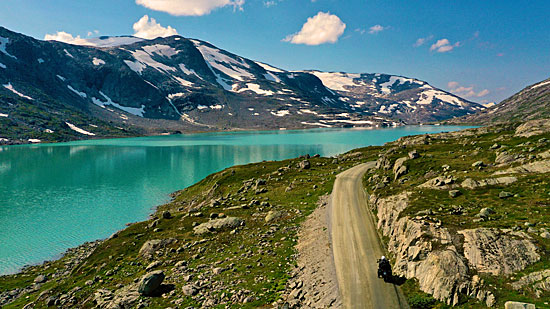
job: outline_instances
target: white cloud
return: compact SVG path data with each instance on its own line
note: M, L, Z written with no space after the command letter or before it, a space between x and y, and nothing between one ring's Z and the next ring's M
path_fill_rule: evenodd
M387 27L382 26L378 24L369 28L369 34L375 34L387 29L389 28Z
M458 82L454 81L450 81L447 86L450 90L450 91L459 96L466 98L476 97L478 98L483 97L489 94L491 92L487 89L484 89L478 92L474 91L474 86L467 87L461 86Z
M90 43L85 39L82 39L79 34L75 37L71 34L63 31L59 31L54 34L46 34L44 38L46 40L52 40L77 45L94 45Z
M366 32L366 30L361 28L357 28L356 27L355 32L357 32L361 35L365 34Z
M269 0L271 1L265 1L263 2L264 6L269 8L270 7L277 5L278 2L274 0Z
M434 50L440 53L448 52L453 50L456 47L460 46L460 42L456 42L455 44L451 44L449 40L447 39L440 39L435 43L431 45L430 50L430 51L434 51Z
M234 9L242 10L245 0L136 0L136 4L141 5L150 9L167 13L178 16L200 16L208 14L215 9L227 6L233 6Z
M154 39L158 37L165 37L174 35L178 34L176 29L175 29L170 26L164 27L157 23L155 19L151 17L150 19L148 15L144 15L138 22L134 23L133 28L135 32L134 36L146 39Z
M318 45L326 43L333 43L337 42L339 37L343 34L346 28L346 24L342 22L338 16L329 13L319 12L316 16L308 18L307 22L303 26L301 30L297 33L287 36L283 41L295 44Z
M427 42L431 41L433 39L433 35L431 35L429 36L424 38L420 38L416 40L415 44L413 44L414 47L418 47L423 45Z

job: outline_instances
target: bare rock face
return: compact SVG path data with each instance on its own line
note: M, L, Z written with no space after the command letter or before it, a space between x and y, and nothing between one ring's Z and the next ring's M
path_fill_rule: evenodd
M448 231L432 221L407 217L399 217L400 213L408 207L410 193L404 192L400 194L381 199L371 194L369 201L369 206L377 210L378 221L377 228L382 231L383 235L389 238L388 249L395 257L394 271L398 275L404 276L409 279L416 278L422 291L432 294L437 299L451 305L456 305L464 296L474 297L490 305L495 302L494 295L485 289L482 281L471 276L467 260L457 250Z
M113 292L109 290L105 289L101 289L97 290L94 294L94 301L98 308L108 309L112 309L131 308L134 303L139 299L140 295L137 289L137 285L129 285Z
M546 159L550 159L550 150L546 150L548 151L542 152L538 154L537 155L538 158Z
M536 309L535 305L533 304L525 303L521 302L509 301L505 303L505 309Z
M546 119L541 119L539 120L535 120L529 121L517 127L515 132L515 136L522 137L529 137L546 133L546 132L550 132L550 120Z
M490 273L494 275L499 275L510 274L522 270L527 266L540 260L540 256L537 252L537 249L530 239L528 235L522 232L503 231L498 229L478 228L479 229L462 230L457 233L464 235L464 254L470 266L476 269L480 272Z
M476 180L469 178L465 179L461 184L462 187L469 189L474 189L490 185L508 185L513 183L517 181L517 177L500 177L498 178L490 178L486 179Z
M150 240L145 242L142 246L139 252L139 256L143 257L147 259L151 259L156 251L172 243L178 242L176 241L178 240L171 238L170 239L154 240Z
M543 161L537 161L519 166L510 168L502 171L498 171L493 174L495 175L505 174L530 173L546 173L550 172L550 160L545 160Z
M530 288L535 290L550 291L550 269L545 270L531 273L522 277L517 281L512 283L512 287L517 290L525 288Z
M215 232L226 229L233 229L239 226L244 223L244 220L236 217L228 217L224 218L211 220L205 223L200 224L193 229L194 233L198 235Z
M505 152L499 152L496 157L495 160L495 164L508 164L514 162L518 159L517 157L504 151Z

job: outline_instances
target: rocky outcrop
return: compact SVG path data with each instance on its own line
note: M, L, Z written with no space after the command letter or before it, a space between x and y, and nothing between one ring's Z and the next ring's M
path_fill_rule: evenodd
M502 171L498 171L494 173L494 175L509 174L514 174L521 173L519 174L528 173L546 173L550 172L550 160L545 160L543 161L537 161L526 164L519 166L510 168Z
M517 127L515 132L515 136L522 137L529 137L546 133L550 131L550 119L541 119L539 120L534 120L526 122Z
M369 206L376 210L378 218L377 227L388 239L387 248L395 257L394 271L398 275L404 276L408 279L416 278L422 291L432 294L434 298L451 305L456 305L466 296L477 298L490 306L496 301L493 294L484 287L483 281L476 277L471 276L467 260L459 253L448 230L441 227L440 222L435 222L426 217L417 217L413 218L406 216L400 217L401 212L406 209L409 204L410 193L405 192L385 198L378 198L372 194L369 198Z
M393 167L394 179L395 180L406 174L407 174L408 170L407 166L403 164L410 158L406 157L403 157L396 160Z
M227 218L216 219L203 223L197 226L193 229L194 233L198 235L215 232L226 229L233 229L238 227L244 224L244 220L236 217L225 217Z
M158 240L160 239L146 241L142 246L139 252L139 256L143 257L147 259L151 259L154 256L155 252L164 247L170 244L177 242L177 240L173 238L168 238L170 239L166 239Z
M534 272L526 275L520 278L519 280L512 283L512 287L516 290L527 288L535 290L535 294L539 295L540 291L550 291L550 269Z
M481 187L492 185L508 185L513 183L517 181L517 177L513 177L509 176L511 177L506 177L492 178L476 180L469 178L468 178L461 183L461 186L465 188L471 189L475 189Z
M132 308L133 304L139 299L140 295L138 291L137 285L133 284L135 285L130 285L117 290L114 292L110 290L106 289L100 289L95 292L93 299L98 308L107 309L117 309Z
M523 232L506 231L497 229L479 228L477 229L464 230L457 232L464 236L464 255L471 266L479 272L489 273L495 275L507 275L522 270L527 266L540 260L540 256L537 252L537 248L530 239L528 235Z
M506 301L504 308L507 309L536 309L535 305L534 304L519 302L512 301L508 301L507 303Z
M418 186L421 188L425 188L434 189L447 190L458 187L455 183L456 179L452 176L439 176L429 180L422 184Z

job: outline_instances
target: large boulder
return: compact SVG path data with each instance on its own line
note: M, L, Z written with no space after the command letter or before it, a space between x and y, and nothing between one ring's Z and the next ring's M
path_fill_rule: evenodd
M141 279L138 284L138 291L141 295L150 296L160 287L165 277L164 273L161 269L156 271L150 272L144 275Z
M489 273L495 275L505 275L520 271L529 265L534 263L540 260L540 256L535 245L531 240L529 236L523 232L515 232L496 229L482 228L474 229L464 230L457 232L464 236L464 255L471 266L479 272Z
M393 167L394 179L397 179L404 175L408 172L408 168L403 164L410 158L406 157L403 157L396 160Z
M550 160L546 160L542 161L537 161L526 164L519 166L510 168L502 171L498 171L493 174L496 175L504 174L531 173L546 173L550 172Z
M201 224L193 228L194 233L198 235L215 232L226 229L233 229L243 224L244 220L240 218L234 217L228 217L224 218L216 219Z
M134 284L120 288L114 292L106 289L101 289L97 290L94 294L94 301L98 308L107 309L111 309L132 308L134 304L139 298L140 294L137 290L137 286Z
M279 211L269 211L266 216L265 218L265 222L268 223L277 220L283 216L283 213Z

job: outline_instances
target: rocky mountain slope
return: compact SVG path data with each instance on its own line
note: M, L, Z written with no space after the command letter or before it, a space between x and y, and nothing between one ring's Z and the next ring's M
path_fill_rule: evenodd
M447 121L445 123L464 123L481 124L494 123L517 122L528 120L550 118L550 79L545 80L529 86L498 104L478 113L461 117Z
M18 274L0 277L0 305L4 308L44 308L49 306L86 308L169 307L198 307L231 306L247 308L288 306L293 307L331 307L340 304L330 275L322 273L324 268L311 254L331 258L325 247L314 240L327 239L327 226L309 221L308 217L327 218L317 212L325 206L316 204L332 188L336 174L360 163L377 161L377 167L366 174L364 184L370 198L370 207L377 218L378 229L387 248L393 269L412 308L444 308L447 304L462 308L501 308L510 301L534 303L539 308L548 307L550 296L550 194L548 183L550 168L550 121L542 120L516 125L501 125L448 133L407 137L383 146L358 149L334 158L304 157L276 162L264 162L228 168L174 194L171 202L158 208L149 220L132 224L105 240L87 244L69 251L62 259L27 268Z
M23 125L19 133L2 129L0 135L4 138L56 140L50 131L82 137L116 135L123 131L144 134L159 132L198 131L233 129L268 129L358 126L385 126L441 120L473 113L483 109L481 105L467 101L431 86L425 82L409 78L382 74L354 74L311 71L285 71L260 62L247 59L223 50L203 41L176 36L146 40L133 37L103 37L90 39L82 45L74 45L53 41L42 41L0 28L0 118L7 118ZM45 117L53 115L49 122L36 121L36 112ZM18 109L39 109L32 114L22 112ZM70 123L80 130L75 130L65 123ZM95 128L105 125L105 132Z

